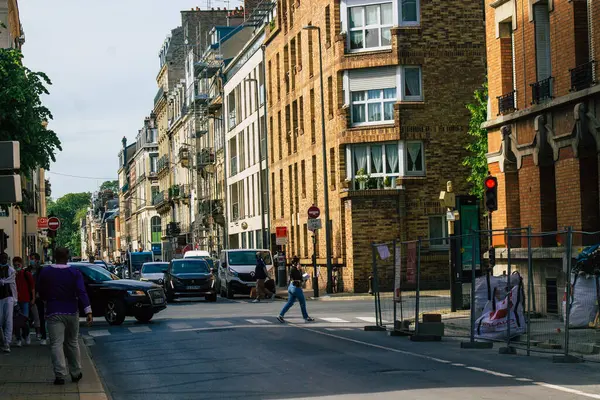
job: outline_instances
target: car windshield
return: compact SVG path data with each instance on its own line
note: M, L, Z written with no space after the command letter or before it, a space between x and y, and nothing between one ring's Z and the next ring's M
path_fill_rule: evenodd
M99 266L95 265L86 265L84 266L80 266L78 267L81 272L93 281L100 282L115 280L119 279L117 276L109 272L105 269Z
M184 259L191 260L203 260L207 262L208 263L210 268L214 267L214 263L212 259L205 256L190 256L192 257L187 257Z
M256 251L233 251L228 253L228 261L229 265L256 265ZM261 252L264 262L269 265L272 264L270 253L266 252Z
M209 273L210 269L208 264L206 260L196 259L186 259L182 260L172 261L172 273Z
M144 264L142 267L142 273L147 273L145 274L152 273L162 273L167 270L168 266L168 264L151 263L152 264Z

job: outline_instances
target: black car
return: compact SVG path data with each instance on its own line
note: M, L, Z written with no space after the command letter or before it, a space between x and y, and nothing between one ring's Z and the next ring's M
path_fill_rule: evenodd
M168 300L170 302L179 297L205 297L206 301L215 302L217 299L217 294L215 286L215 278L213 274L214 271L204 259L177 259L171 261L165 274L164 283L165 292Z
M155 314L166 308L166 297L162 287L153 283L121 279L108 271L101 266L87 263L70 263L69 265L76 268L82 273L88 295L91 303L93 316L98 317L104 316L109 325L121 325L127 316L134 316L139 322L149 322Z

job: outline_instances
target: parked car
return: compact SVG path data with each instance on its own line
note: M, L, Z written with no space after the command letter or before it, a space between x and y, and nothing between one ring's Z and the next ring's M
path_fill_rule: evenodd
M256 266L256 253L259 252L262 256L267 268L269 275L273 277L274 268L273 259L269 250L263 249L231 249L229 250L223 250L218 264L218 278L217 289L221 296L231 299L237 294L242 294L246 295L250 294L252 288L256 286L255 270Z
M166 297L162 287L153 283L121 279L106 270L102 266L88 263L69 263L82 273L94 316L99 317L103 316L110 325L121 325L127 316L132 316L141 322L149 322L155 314L166 308ZM84 310L80 310L82 315Z
M164 276L167 271L169 267L169 262L148 262L143 264L141 268L140 281L149 281L158 284L162 286L164 282Z
M188 251L184 254L183 258L186 259L203 259L207 261L209 265L210 268L214 268L214 261L209 252L207 251L191 250L193 251Z
M170 302L180 297L205 297L206 301L214 302L218 299L215 284L214 270L211 269L207 261L203 259L187 259L175 259L171 261L165 274L164 287L168 302Z

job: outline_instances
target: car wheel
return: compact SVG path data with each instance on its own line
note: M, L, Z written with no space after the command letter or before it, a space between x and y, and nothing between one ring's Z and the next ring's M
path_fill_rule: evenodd
M145 323L150 322L154 315L154 312L150 310L146 310L146 311L140 313L136 315L135 316L136 320L140 322Z
M208 295L205 298L206 301L209 302L216 302L217 300L217 295L215 292L214 294Z
M104 315L107 322L111 325L120 325L124 322L126 315L125 311L125 307L122 301L118 299L111 299L107 301L105 306Z
M231 283L228 283L227 286L226 292L226 296L228 299L232 299L234 298L234 294L233 289Z

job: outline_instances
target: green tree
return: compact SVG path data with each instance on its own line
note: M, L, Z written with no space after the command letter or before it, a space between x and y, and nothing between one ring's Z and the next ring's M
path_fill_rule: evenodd
M470 154L463 160L463 165L469 167L471 171L467 181L471 184L470 194L477 196L478 198L482 198L484 190L483 185L485 177L488 175L488 167L486 155L488 149L487 130L480 127L487 119L488 86L487 82L474 92L474 102L466 105L471 115L468 133L472 139L466 148Z
M47 205L47 211L49 216L55 216L59 218L61 222L61 226L57 232L56 241L57 247L66 247L70 249L72 255L79 256L81 251L80 222L80 218L84 217L87 209L91 203L91 193L69 193L56 200L50 200Z
M113 180L111 181L106 181L102 183L100 187L100 191L109 190L111 190L116 196L119 192L119 181L117 180Z
M55 154L57 150L62 150L60 141L55 132L47 128L45 123L53 118L51 112L43 104L40 97L49 93L45 86L52 84L47 75L41 72L33 72L23 65L21 51L14 49L0 49L0 141L16 140L20 142L20 150L21 170L27 175L35 168L39 167L49 169L51 162L55 162Z

